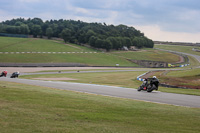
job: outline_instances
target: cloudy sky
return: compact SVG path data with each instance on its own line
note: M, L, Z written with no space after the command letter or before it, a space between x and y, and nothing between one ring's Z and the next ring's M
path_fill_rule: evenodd
M113 24L115 25L122 24L134 27L142 32L149 38L160 41L168 41L191 42L200 42L200 0L0 0L0 22L11 19L20 17L25 18L31 18L38 17L44 20L57 19L66 19L79 20L87 22L104 22L107 24Z

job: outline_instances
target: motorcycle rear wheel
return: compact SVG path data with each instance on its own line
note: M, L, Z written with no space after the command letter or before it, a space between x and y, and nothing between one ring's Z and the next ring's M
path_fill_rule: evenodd
M148 92L152 92L153 90L153 86L149 85L148 84L147 91Z

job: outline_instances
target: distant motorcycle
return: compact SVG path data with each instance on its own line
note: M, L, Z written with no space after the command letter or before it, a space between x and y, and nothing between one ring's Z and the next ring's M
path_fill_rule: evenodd
M16 72L12 73L13 74L9 77L12 78L18 78L19 74L19 72Z
M7 71L3 71L0 76L0 77L4 77L2 76L6 77L7 75Z

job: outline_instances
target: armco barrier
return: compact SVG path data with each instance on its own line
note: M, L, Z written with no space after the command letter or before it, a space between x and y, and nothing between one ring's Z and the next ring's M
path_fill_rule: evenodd
M0 33L0 36L11 37L15 37L24 38L28 38L28 35L20 34L12 34L4 33Z
M183 64L185 65L181 65L178 67L183 67L191 65L189 64Z
M141 81L145 81L143 80L145 79L139 78L147 74L148 73L150 72L145 72L147 73L142 74L137 77L137 80Z

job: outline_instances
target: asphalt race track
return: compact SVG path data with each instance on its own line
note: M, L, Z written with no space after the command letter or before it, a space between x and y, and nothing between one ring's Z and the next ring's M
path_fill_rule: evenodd
M65 90L77 91L80 92L94 94L108 96L131 99L145 101L150 102L163 104L167 104L179 106L195 107L200 108L200 96L186 95L181 94L165 93L157 91L154 91L150 93L141 91L142 92L139 92L135 89L129 88L115 87L111 86L97 85L92 84L74 83L69 82L51 81L32 80L24 79L20 79L14 78L16 79L2 77L1 76L0 81L6 81L20 83L33 85L40 86L55 88Z

